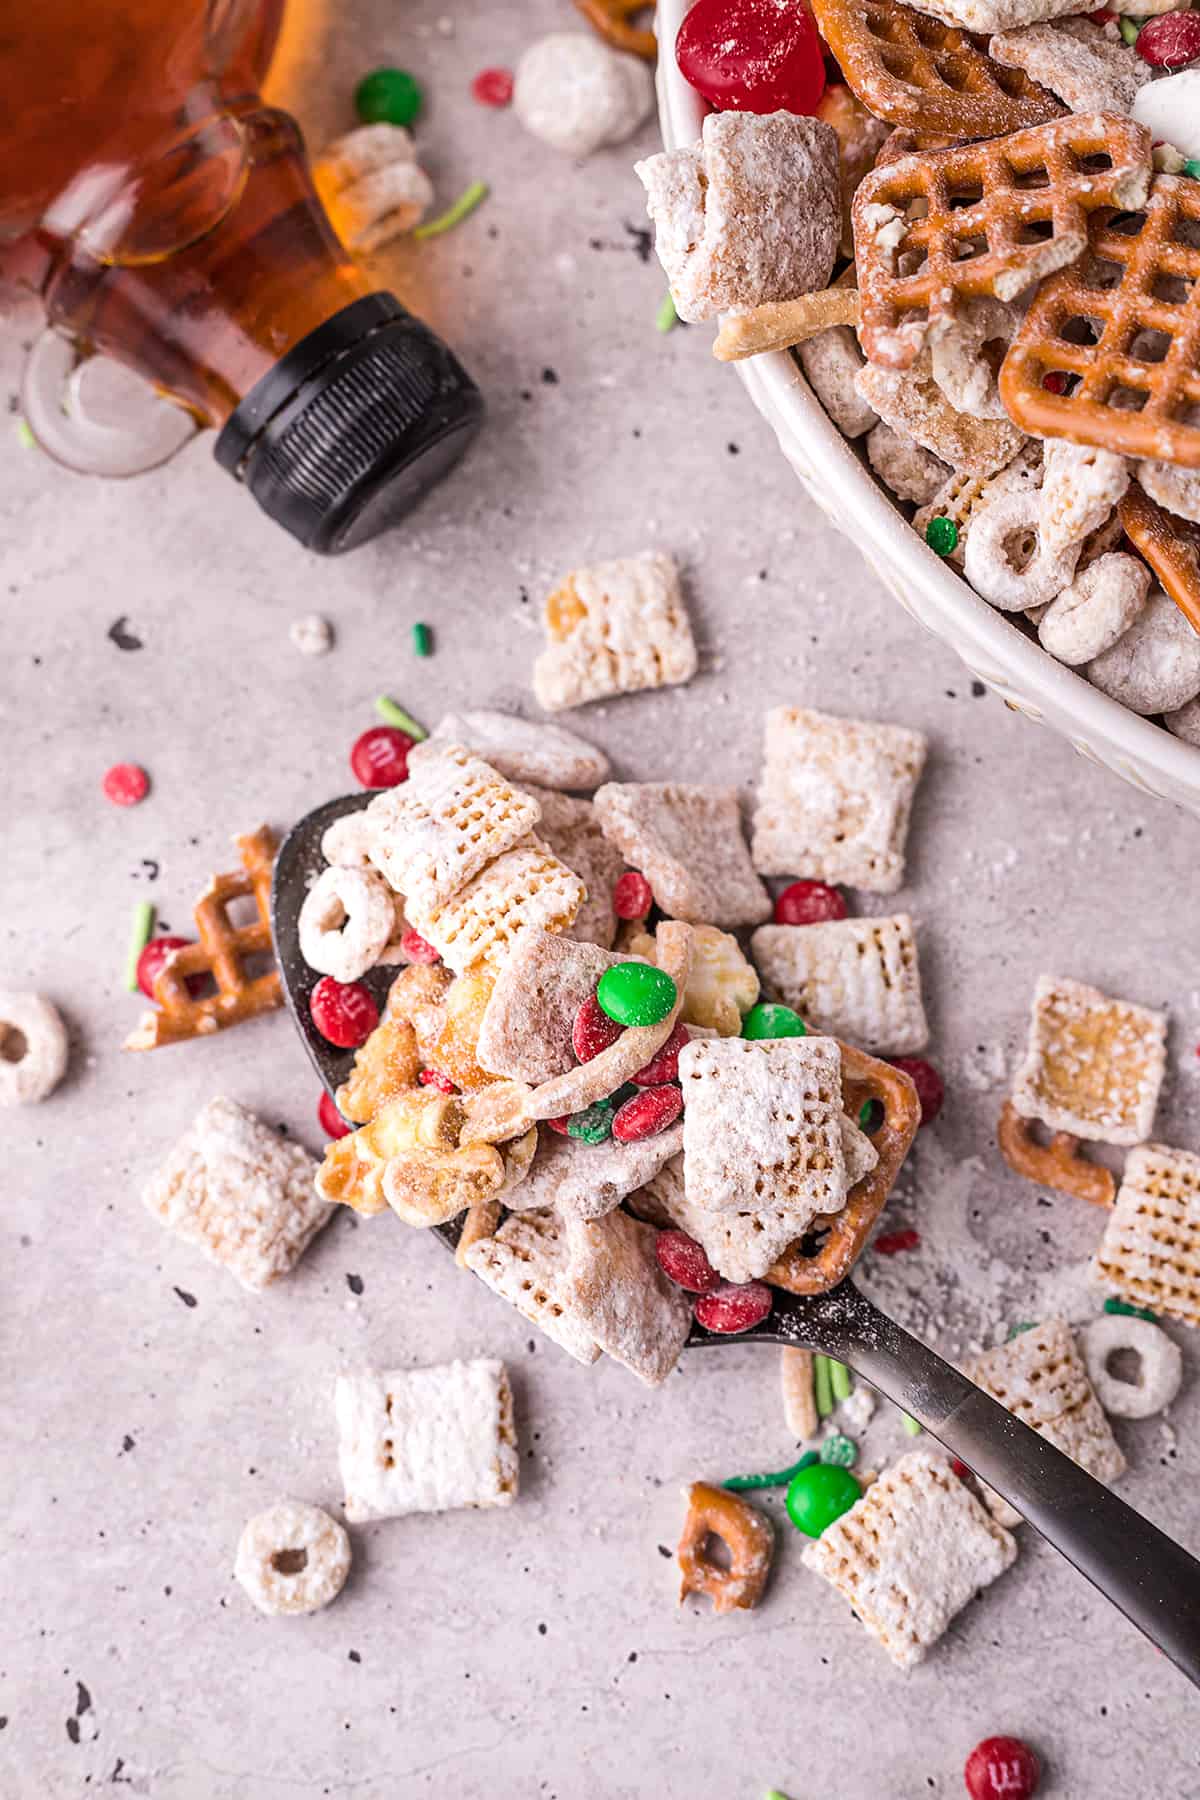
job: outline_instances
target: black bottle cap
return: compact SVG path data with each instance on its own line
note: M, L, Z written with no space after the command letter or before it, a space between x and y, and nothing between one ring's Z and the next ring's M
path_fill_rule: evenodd
M262 509L310 550L329 555L351 549L397 523L464 453L481 421L484 404L478 388L439 338L390 294L380 292L351 303L307 335L253 386L219 433L214 453L221 466L245 483Z

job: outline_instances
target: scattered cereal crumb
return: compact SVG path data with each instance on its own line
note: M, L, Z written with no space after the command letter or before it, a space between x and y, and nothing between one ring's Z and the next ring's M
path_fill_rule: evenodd
M312 613L295 619L289 629L289 637L294 647L304 655L315 656L326 654L333 648L334 638L333 628L328 620L320 614Z

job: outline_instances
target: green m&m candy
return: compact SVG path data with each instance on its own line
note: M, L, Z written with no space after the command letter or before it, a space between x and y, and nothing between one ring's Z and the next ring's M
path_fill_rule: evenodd
M567 1126L567 1136L594 1146L610 1139L614 1109L609 1101L601 1101L570 1117Z
M605 970L597 985L596 998L601 1010L610 1018L625 1027L642 1027L658 1023L670 1013L676 1002L678 988L671 977L652 965L628 961Z
M391 67L381 67L370 72L358 85L353 101L359 118L364 124L383 123L406 127L412 124L420 112L423 99L421 88L409 72Z
M741 1035L745 1040L767 1040L791 1037L803 1037L808 1034L803 1020L793 1009L778 1003L758 1002L744 1016Z
M848 1469L823 1462L818 1462L797 1470L787 1488L786 1507L790 1520L797 1530L814 1539L819 1538L826 1528L856 1503L862 1491L859 1483Z

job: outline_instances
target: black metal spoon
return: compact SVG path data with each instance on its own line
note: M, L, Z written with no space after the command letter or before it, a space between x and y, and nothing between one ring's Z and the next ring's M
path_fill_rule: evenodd
M811 1349L841 1360L906 1412L1003 1497L1200 1687L1200 1563L1086 1472L872 1305L850 1280L822 1295L799 1297L776 1290L772 1313L747 1333L716 1337L693 1325L688 1346L719 1346L752 1340ZM319 1077L332 1098L349 1073L354 1052L336 1050L313 1027L307 1001L317 977L300 956L297 919L308 888L323 866L320 838L333 821L367 804L372 795L360 793L334 800L306 815L285 838L276 861L271 899L272 927L286 1000ZM373 970L364 980L382 1005L395 971ZM457 1225L435 1228L450 1250L457 1244Z

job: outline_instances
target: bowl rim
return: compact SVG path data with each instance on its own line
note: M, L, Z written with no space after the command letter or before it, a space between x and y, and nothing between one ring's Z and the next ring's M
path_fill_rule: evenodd
M853 513L859 529L846 535L861 538L868 551L884 560L903 583L923 595L932 619L921 619L970 665L973 653L1011 679L1015 697L1050 715L1065 716L1082 732L1105 740L1111 749L1134 765L1151 768L1175 789L1190 790L1200 804L1200 750L1108 697L1014 626L1002 612L990 606L921 539L863 466L808 385L795 358L787 351L768 352L734 366L756 404L770 415L785 417L837 500ZM674 38L692 0L658 0L656 21L659 43L656 82L661 133L667 150L696 143L707 108L679 71L673 53Z

